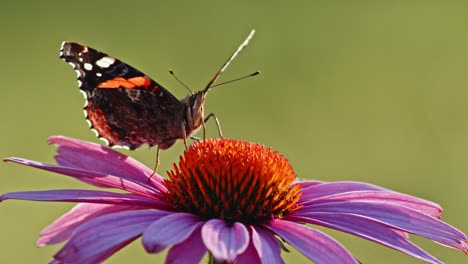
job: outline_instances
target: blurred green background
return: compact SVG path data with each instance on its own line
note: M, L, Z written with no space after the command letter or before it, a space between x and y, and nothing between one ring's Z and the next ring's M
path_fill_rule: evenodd
M201 89L224 61L254 27L257 33L250 45L231 65L220 80L227 80L259 70L263 73L258 77L216 88L207 98L206 111L217 113L225 136L262 143L280 151L287 156L301 178L335 181L347 180L368 182L434 201L445 207L444 220L468 233L467 189L468 179L468 15L468 2L450 1L236 1L1 1L0 6L1 44L0 48L1 102L0 157L17 156L52 163L55 147L46 145L49 135L63 135L101 143L88 128L82 113L83 101L72 68L58 58L61 41L68 40L84 43L124 60L154 78L181 99L188 92L167 73L171 67L194 90ZM35 242L41 229L71 208L71 204L8 201L0 205L0 263L46 263L60 247L36 248ZM62 188L79 188L85 186L67 178L17 165L3 163L0 167L0 192ZM363 263L421 263L415 258L340 232L326 231L341 242ZM147 255L138 240L109 259L107 263L159 263L165 255ZM468 258L462 253L416 237L415 242L446 263L465 263ZM165 172L184 150L181 142L162 154L160 172ZM134 152L123 151L150 166L154 166L155 150L144 147ZM307 262L302 255L294 250L283 255L288 263ZM212 122L208 127L208 135L217 136Z

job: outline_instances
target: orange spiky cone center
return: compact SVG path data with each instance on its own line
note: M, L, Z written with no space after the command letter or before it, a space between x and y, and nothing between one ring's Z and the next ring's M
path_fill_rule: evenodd
M209 139L194 143L181 157L178 165L174 164L172 171L168 172L169 179L165 180L165 184L168 190L164 198L178 210L195 214L205 219L219 218L229 223L240 222L251 224L257 224L273 218L280 218L287 213L299 209L296 204L300 197L300 186L292 183L297 178L292 167L284 157L277 152L258 144L228 139Z

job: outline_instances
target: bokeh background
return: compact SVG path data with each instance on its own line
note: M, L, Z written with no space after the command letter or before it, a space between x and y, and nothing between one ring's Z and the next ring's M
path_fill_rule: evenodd
M287 156L301 178L335 181L347 180L368 182L435 201L445 208L443 219L468 233L467 189L468 179L468 2L456 1L269 1L81 1L1 1L0 6L0 50L1 102L0 157L17 156L53 163L54 147L46 144L49 135L64 135L100 143L88 128L82 113L83 99L78 89L74 70L58 58L61 41L68 40L84 43L122 59L156 79L180 99L188 93L167 71L171 68L194 90L201 89L223 62L254 27L257 33L250 45L231 65L221 79L225 81L258 70L263 71L260 76L214 89L207 98L206 111L217 113L225 136L262 143L280 151ZM8 201L0 205L0 263L46 263L60 246L37 248L35 242L41 229L71 208L72 204ZM81 188L82 184L67 178L17 165L2 163L0 167L0 192L62 188ZM379 245L338 232L326 231L346 246L362 263L420 263L420 261ZM147 255L137 241L109 259L106 263L160 263L165 254ZM446 248L424 239L413 237L417 243L446 263L466 263L468 257L458 251ZM165 173L183 150L183 143L178 143L172 149L162 152L160 172ZM155 149L144 148L126 153L150 166L154 166ZM308 263L295 249L283 255L288 263ZM208 127L208 135L217 136L212 122Z

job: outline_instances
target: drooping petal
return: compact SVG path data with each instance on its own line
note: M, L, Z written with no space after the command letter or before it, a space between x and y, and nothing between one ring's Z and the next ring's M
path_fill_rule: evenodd
M387 225L361 216L348 214L328 213L315 213L309 217L288 217L287 219L291 221L305 222L331 228L355 235L381 244L428 262L437 264L441 262L414 244L409 241L405 233L389 228Z
M327 235L317 230L311 229L303 225L288 221L282 220L271 220L263 226L275 233L298 250L307 257L318 264L327 264L331 263L336 264L358 264L359 262L340 244L335 240Z
M319 204L307 206L298 211L292 213L291 216L303 216L313 218L313 213L356 214L379 221L393 228L419 235L444 244L448 246L462 250L466 250L466 237L462 232L438 219L403 206L357 202L327 202Z
M170 249L167 255L165 263L168 264L186 264L199 263L205 254L206 254L207 250L203 242L201 234L201 226L202 225L198 226L186 240L181 243L174 246Z
M335 201L352 202L361 202L381 204L390 204L404 206L428 215L439 218L443 210L440 206L432 202L404 194L392 191L352 191L348 192L337 193L308 201L304 201L300 204L304 206L315 204Z
M255 247L251 239L248 246L245 251L237 256L233 263L234 264L242 264L246 263L253 264L260 264L262 263Z
M312 200L317 199L331 195L341 193L355 191L382 191L386 190L386 189L370 184L358 182L353 182L343 181L341 182L333 182L327 183L317 184L307 187L302 190L302 195L299 203L304 202L309 202Z
M192 214L186 213L173 213L157 220L153 223L143 232L142 241L146 250L151 253L157 253L170 246L181 243L185 240L197 229L199 229L203 223L200 218Z
M149 208L167 208L166 204L158 200L132 194L127 194L93 190L81 190L70 189L66 190L31 191L6 193L0 196L0 202L10 199L40 201L51 201L74 202L96 203L113 204L121 204L128 205L145 206Z
M324 183L322 181L310 180L305 180L303 181L297 180L292 183L294 184L292 185L297 184L301 186L301 189L303 189Z
M95 171L104 174L108 174L117 176L121 178L148 183L148 177L154 172L139 162L129 157L107 147L94 143L82 141L75 139L62 136L53 136L49 138L49 144L54 144L58 146L55 158L58 165L91 171ZM162 183L164 178L156 174L151 177L151 183L158 188L161 192L167 191Z
M70 237L74 230L84 223L100 216L118 212L133 210L147 208L145 207L140 207L133 205L97 204L81 203L72 208L68 213L63 215L48 226L41 232L40 237L36 243L39 246L45 246L60 243L70 238Z
M284 263L281 257L281 247L279 241L270 233L260 228L256 228L251 226L252 237L252 241L262 263L267 264L280 264Z
M206 247L212 254L216 261L223 261L232 262L237 256L245 251L249 243L249 233L247 229L243 224L236 222L229 227L223 220L217 219L211 219L204 224L201 231L202 235L202 239Z
M152 186L144 182L137 182L112 175L102 174L97 172L67 167L60 166L33 161L30 160L12 157L3 160L7 162L9 161L24 165L33 167L63 175L70 176L77 179L91 184L95 183L102 187L116 188L137 194L152 197L160 195L160 191Z
M169 214L169 212L152 210L138 210L134 211L121 212L107 215L96 218L84 224L77 228L70 239L60 251L55 254L54 259L60 262L73 264L74 263L80 264L85 263L97 263L101 262L142 234L143 230L156 220Z

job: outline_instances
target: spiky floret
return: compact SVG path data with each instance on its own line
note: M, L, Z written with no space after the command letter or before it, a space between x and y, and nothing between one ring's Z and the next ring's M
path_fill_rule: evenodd
M206 219L217 218L223 219L229 223L238 222L257 224L273 218L280 219L283 215L298 209L297 202L300 198L300 186L292 184L296 178L296 174L286 158L277 152L258 144L228 139L209 139L194 143L181 157L178 165L174 164L172 171L168 172L169 179L164 182L168 190L165 199L175 207L181 211L194 213Z

